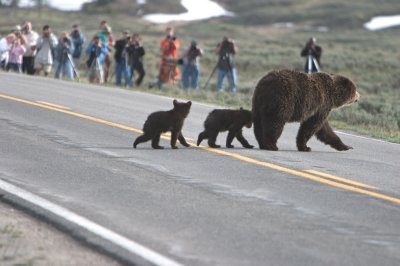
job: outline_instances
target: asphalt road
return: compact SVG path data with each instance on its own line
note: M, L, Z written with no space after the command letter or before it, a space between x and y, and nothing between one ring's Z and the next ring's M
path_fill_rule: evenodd
M169 141L164 139L160 142L167 149L154 151L147 142L132 150L132 144L149 113L159 110L169 110L173 99L125 90L38 78L0 73L0 178L51 201L185 265L400 265L400 145L343 133L338 133L344 143L353 146L354 150L338 152L312 139L308 145L314 150L309 153L298 152L295 143L297 124L287 125L278 144L280 152L242 149L237 141L233 143L236 148L215 150L195 147L186 148L179 144L179 150L170 149ZM216 107L195 102L183 128L184 136L194 143L208 112ZM252 145L257 144L251 129L244 129L244 135ZM226 134L220 134L217 143L224 144Z

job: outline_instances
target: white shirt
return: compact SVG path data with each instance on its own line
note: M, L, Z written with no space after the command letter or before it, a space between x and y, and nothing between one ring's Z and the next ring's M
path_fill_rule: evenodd
M37 42L37 49L38 51L35 58L35 62L37 62L41 64L53 64L53 60L52 51L57 45L58 41L54 34L51 33L49 37L43 38L45 37L40 37Z
M36 52L36 50L32 51L31 48L31 46L35 46L37 43L39 36L36 32L31 30L29 33L25 34L24 35L26 39L26 43L25 46L26 50L24 56L28 57L33 56L35 56Z
M0 61L2 61L6 60L7 63L8 61L10 47L7 41L6 37L5 37L0 40Z

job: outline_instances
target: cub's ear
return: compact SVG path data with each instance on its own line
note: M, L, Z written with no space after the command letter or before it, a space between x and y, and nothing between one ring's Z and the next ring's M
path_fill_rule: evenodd
M243 110L242 106L241 108L240 106L240 110Z
M187 104L189 106L191 106L192 102L190 101L188 101Z
M179 103L178 102L175 98L173 101L173 105L175 106Z

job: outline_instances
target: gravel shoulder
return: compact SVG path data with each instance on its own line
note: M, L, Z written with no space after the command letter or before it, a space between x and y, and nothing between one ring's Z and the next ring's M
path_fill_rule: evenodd
M97 252L54 228L50 225L42 221L36 219L11 206L0 201L0 265L5 266L12 266L16 265L20 266L55 265L69 266L76 265L116 266L120 264L114 260Z

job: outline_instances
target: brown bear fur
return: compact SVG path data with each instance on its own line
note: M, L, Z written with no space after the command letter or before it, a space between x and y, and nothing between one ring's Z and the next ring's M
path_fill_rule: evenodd
M181 103L176 100L173 101L174 108L168 111L160 111L150 114L144 124L143 129L143 135L139 136L135 141L133 145L134 149L140 143L145 142L151 139L152 141L152 148L157 149L163 149L163 147L159 145L160 135L164 132L171 131L171 146L173 150L178 148L176 145L177 139L183 145L187 147L191 146L186 142L186 141L181 132L185 118L189 115L191 104L191 100L186 103Z
M351 149L352 147L345 145L333 131L328 123L328 117L331 110L346 105L350 104L358 100L359 95L353 82L347 78L339 75L334 75L323 73L318 73L306 74L301 72L289 70L277 70L269 73L260 80L257 85L253 95L253 119L255 136L261 149L278 151L277 142L283 130L284 126L287 122L301 122L297 137L297 147L299 151L312 151L306 144L315 133L319 140L339 151Z
M232 141L236 137L243 147L248 148L253 148L242 135L242 129L245 125L248 128L250 128L252 124L252 115L250 111L241 108L238 110L220 109L216 109L210 112L205 120L204 125L205 130L199 134L197 142L198 147L203 139L208 139L208 146L215 148L221 148L215 142L219 132L229 131L226 141L226 148L233 148Z

